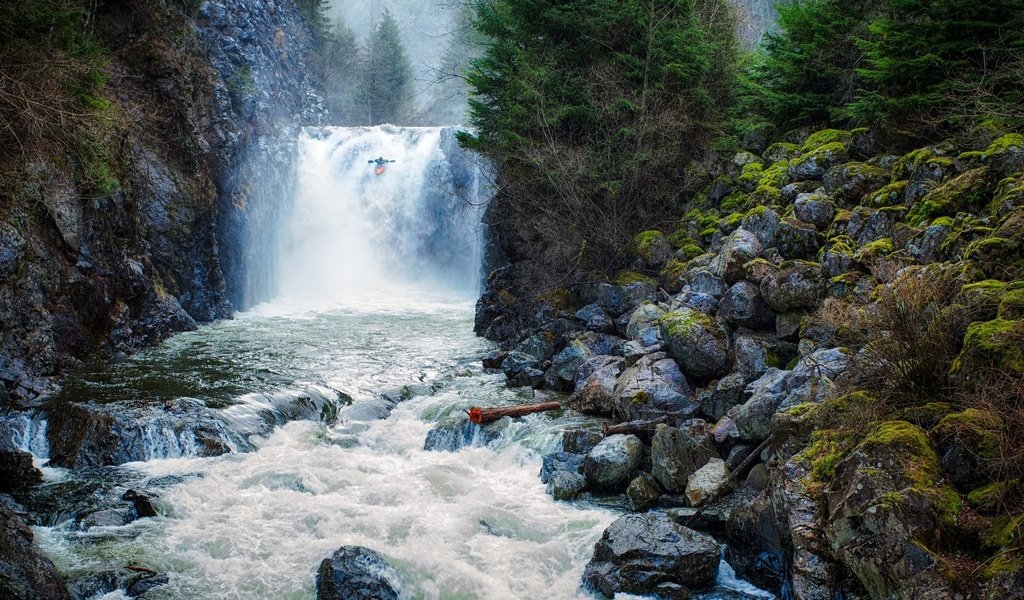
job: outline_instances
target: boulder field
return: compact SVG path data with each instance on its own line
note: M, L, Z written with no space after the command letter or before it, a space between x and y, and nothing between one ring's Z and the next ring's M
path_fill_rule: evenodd
M626 270L560 289L533 290L514 265L493 270L477 307L476 331L500 345L485 358L485 367L503 370L510 384L563 399L566 408L604 419L611 432L566 428L561 450L545 457L541 477L554 499L613 497L627 512L605 532L583 577L585 585L608 596L621 591L676 599L708 588L718 567L718 543L727 544L726 558L739 574L776 593L789 589L795 598L1024 598L1019 482L998 460L1014 436L1010 410L1024 370L1024 136L994 136L973 148L942 143L908 152L889 153L870 130L794 132L775 144L745 150L706 166L708 184L671 231L645 230L633 239L635 262ZM1002 405L983 404L978 394L1001 398Z

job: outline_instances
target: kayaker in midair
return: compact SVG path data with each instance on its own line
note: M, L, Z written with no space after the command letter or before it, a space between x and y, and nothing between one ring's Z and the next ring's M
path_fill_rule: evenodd
M380 175L384 172L386 164L395 162L394 160L390 160L380 157L368 161L369 164L375 164L375 174Z

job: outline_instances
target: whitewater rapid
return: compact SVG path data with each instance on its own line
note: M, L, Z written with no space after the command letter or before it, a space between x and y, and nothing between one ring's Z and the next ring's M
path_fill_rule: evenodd
M68 400L162 404L172 399L189 399L215 409L251 451L203 458L174 431L156 431L142 462L84 471L46 468L41 495L78 497L83 488L112 498L135 488L153 497L159 514L123 525L84 527L60 511L53 525L34 527L42 549L69 578L136 564L168 575L168 583L145 594L147 599L310 599L313 595L318 563L342 545L361 545L380 552L399 574L393 584L403 599L451 599L592 598L581 586L581 575L599 537L618 514L597 504L554 502L539 480L542 455L559 449L563 429L601 426L590 418L536 414L510 423L492 443L443 452L423 448L430 429L464 423L463 410L475 405L519 403L534 399L532 389L509 389L502 374L484 372L479 360L492 346L472 333L482 250L480 218L487 195L485 169L455 147L451 129L387 127L307 130L300 142L300 183L274 259L279 297L234 318L199 328L127 358L83 370L67 382ZM46 462L45 417L23 422L18 444ZM336 413L288 423L289 407L311 398L336 408ZM720 570L721 589L751 591L726 568ZM367 161L380 155L397 161L377 177ZM280 424L268 433L250 424L269 420ZM119 590L103 597L109 600L125 598Z

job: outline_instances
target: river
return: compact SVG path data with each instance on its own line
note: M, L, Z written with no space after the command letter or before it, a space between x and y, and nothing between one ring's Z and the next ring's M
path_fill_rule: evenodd
M431 428L462 423L462 409L528 400L534 392L506 388L503 375L483 371L479 358L492 346L472 333L473 305L479 279L482 170L458 165L446 151L444 130L384 128L308 131L303 141L299 193L281 245L268 260L280 281L278 299L128 357L88 366L66 381L61 401L138 402L151 404L186 398L220 410L239 451L213 457L197 457L192 433L158 431L147 438L146 461L77 471L46 467L42 496L83 495L83 486L102 496L140 488L154 497L158 515L123 524L84 526L69 514L35 528L40 546L62 571L71 576L136 564L170 575L168 583L145 594L146 598L308 599L314 595L314 575L320 561L341 545L361 545L379 551L399 574L394 583L402 598L470 599L591 598L579 579L601 534L618 513L596 502L554 502L538 478L542 455L558 449L563 428L599 423L567 415L535 414L506 426L495 441L429 451L424 443ZM708 598L764 597L733 577L724 561L718 590ZM320 419L290 420L285 405L313 397L325 400ZM43 417L20 443L46 462ZM383 155L397 161L382 175L374 175L366 160ZM251 424L269 420L279 425L269 433ZM125 598L121 590L103 598Z

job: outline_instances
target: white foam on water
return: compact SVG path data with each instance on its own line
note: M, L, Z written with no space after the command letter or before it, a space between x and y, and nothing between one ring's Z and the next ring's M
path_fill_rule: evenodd
M399 571L400 581L395 582L403 598L565 598L590 597L580 589L580 576L595 542L613 518L612 513L553 502L538 479L539 456L521 447L509 447L497 452L486 448L468 448L455 453L423 451L423 441L429 427L418 415L437 399L424 398L400 405L388 419L371 423L352 448L332 445L322 427L308 422L291 423L281 428L255 453L211 459L175 459L134 465L152 476L186 472L203 474L171 489L163 500L174 508L173 517L160 520L161 536L146 558L156 564L186 561L163 593L176 597L267 598L310 597L317 563L341 545L362 545L378 551Z

